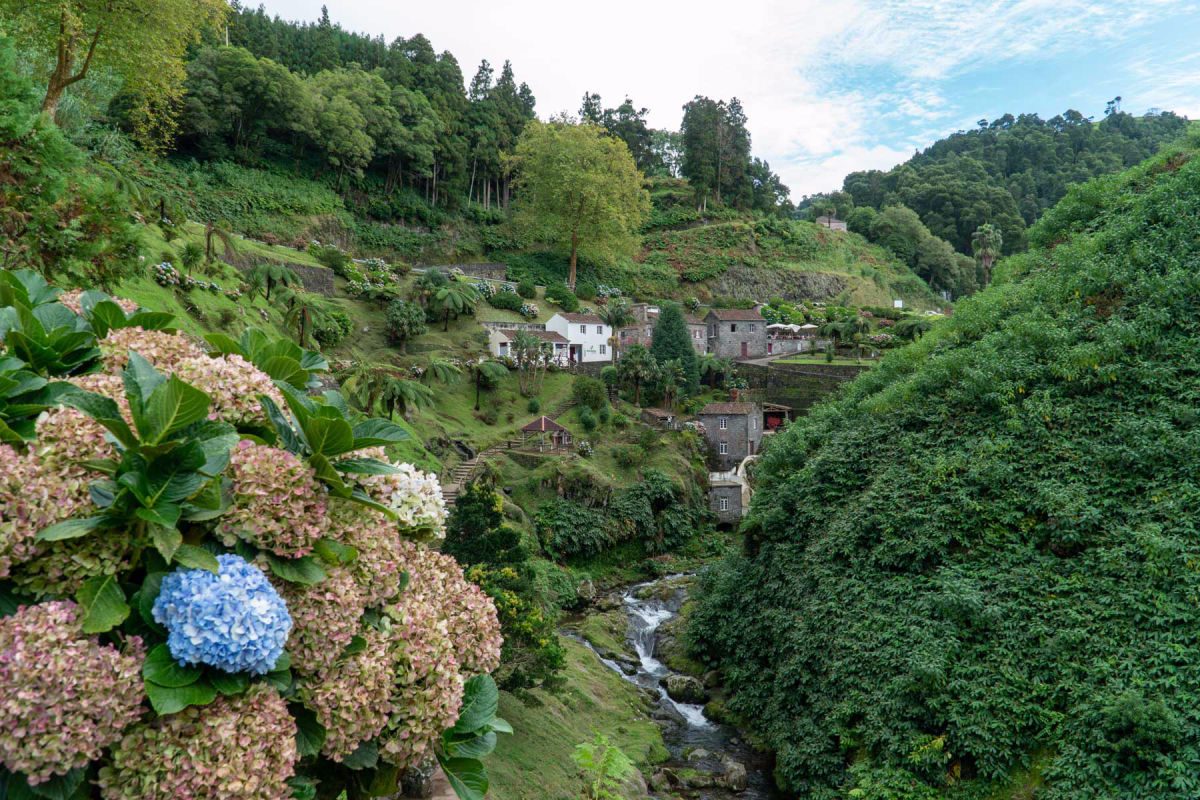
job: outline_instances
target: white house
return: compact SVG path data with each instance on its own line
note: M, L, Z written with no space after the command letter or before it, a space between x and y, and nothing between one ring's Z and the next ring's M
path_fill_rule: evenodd
M567 350L568 344L566 339L556 332L534 329L518 330L514 329L489 329L489 349L493 356L504 358L512 356L513 341L521 334L525 334L549 343L553 349L553 363L562 366L567 366L568 362Z
M613 330L595 314L567 313L560 312L551 317L546 323L547 331L557 333L568 341L568 363L580 363L608 361L612 358L610 338Z

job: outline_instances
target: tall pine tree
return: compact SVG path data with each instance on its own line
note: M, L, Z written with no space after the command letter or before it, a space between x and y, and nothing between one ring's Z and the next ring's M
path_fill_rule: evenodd
M666 303L661 308L659 318L653 330L651 352L660 365L676 359L683 368L686 389L689 393L697 390L699 385L699 372L698 361L681 307L675 303Z

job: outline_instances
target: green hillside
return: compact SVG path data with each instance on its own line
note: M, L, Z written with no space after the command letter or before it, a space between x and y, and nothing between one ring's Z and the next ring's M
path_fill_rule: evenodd
M1200 130L1132 171L1077 187L1031 232L1040 249L1007 261L1000 284L959 305L953 317L855 382L840 400L819 409L771 443L760 467L747 551L711 573L691 630L694 654L717 663L734 695L729 705L777 750L780 785L809 798L1183 798L1199 794L1200 722L1196 711L1200 684L1196 508L1200 470L1200 326L1196 321L1200 199Z

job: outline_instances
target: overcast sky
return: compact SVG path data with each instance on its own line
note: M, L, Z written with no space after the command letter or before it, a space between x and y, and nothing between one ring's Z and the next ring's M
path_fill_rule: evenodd
M607 106L615 106L627 95L649 110L652 126L678 129L682 105L698 93L717 98L740 97L746 107L754 148L791 187L793 198L838 187L851 170L891 167L943 135L1007 113L1036 112L1048 117L1072 107L1099 119L1109 98L1122 95L1124 109L1139 114L1150 108L1170 109L1194 118L1200 115L1200 5L1182 0L778 0L610 0L594 4L557 0L391 0L327 0L332 18L346 29L393 37L425 33L438 51L450 50L460 62L467 82L483 57L497 66L510 58L517 78L533 88L541 118L562 111L577 112L584 91L600 92ZM267 11L289 19L316 20L323 0L266 0Z

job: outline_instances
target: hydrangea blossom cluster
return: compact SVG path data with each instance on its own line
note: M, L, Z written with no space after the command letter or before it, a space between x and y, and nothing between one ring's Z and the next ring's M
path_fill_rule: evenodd
M168 630L167 644L173 657L183 665L206 664L231 673L244 672L259 675L267 673L280 658L292 623L287 606L261 570L235 554L217 556L220 571L216 574L200 569L178 570L163 578L160 592L152 608L153 618Z
M267 420L258 396L267 394L280 408L285 404L282 395L270 377L240 355L230 354L222 357L203 356L184 359L174 366L174 371L180 378L205 392L211 398L210 417L236 425L265 424Z
M448 634L455 644L456 657L463 672L468 675L490 672L499 666L502 642L497 612L490 598L476 585L465 579L461 566L452 557L404 540L400 546L402 557L401 566L410 576L409 586L397 597L396 608L403 611L412 606L435 608L440 620L445 622Z
M311 674L329 666L337 659L359 630L359 620L365 608L363 595L350 572L341 568L329 568L327 578L316 585L306 586L277 581L292 618L293 626L287 645L294 667L298 672Z
M421 471L411 464L394 464L399 471L393 474L359 476L359 483L371 498L395 512L400 525L405 528L431 530L439 538L443 538L447 511L439 483L435 475ZM380 454L369 451L363 451L364 456L380 458ZM387 460L385 455L381 460Z
M159 557L132 559L133 552L152 553L155 545L141 527L96 529L79 538L36 543L37 532L59 521L95 513L89 484L105 476L87 462L116 456L113 438L97 423L74 409L56 408L37 418L34 442L0 446L0 577L37 603L0 622L0 763L37 783L100 759L97 786L105 798L128 800L170 797L253 799L291 797L288 780L297 768L295 712L267 680L251 681L245 691L173 713L152 713L140 673L145 649L133 630L165 644L179 664L207 666L198 680L207 686L218 683L214 670L260 677L273 669L286 649L292 665L291 703L304 703L326 729L323 758L339 761L369 739L377 742L386 759L405 768L419 764L460 711L465 677L496 665L501 644L495 609L483 593L464 580L456 562L416 542L443 534L447 510L435 477L403 463L391 475L353 477L357 486L400 518L332 495L304 459L251 437L234 447L224 473L230 505L212 520L190 518L179 525L188 542L220 550L250 545L262 552L254 563L230 552L217 556L218 572L180 568L166 575L150 608L139 608L127 592L142 582ZM209 357L202 346L181 335L133 328L112 330L100 343L104 372L69 379L82 388L111 398L131 423L122 371L131 350L210 395L210 417L246 430L267 423L257 397L265 394L283 406L281 392L267 375L240 356ZM123 643L119 649L83 634L84 609L55 598L75 594L89 577L116 576L134 611L103 640ZM279 560L301 557L321 563L325 578L311 586L285 580ZM145 629L139 619L144 612L163 628ZM352 454L388 460L384 449ZM78 308L81 293L68 293L63 301ZM344 548L316 546L325 537ZM5 694L10 685L32 690ZM412 588L400 591L406 574ZM240 682L225 681L222 692Z
M315 543L327 533L326 490L316 480L314 470L292 453L242 440L232 453L228 474L233 486L233 506L219 521L216 534L230 547L239 538L255 546L285 557L298 557L311 553Z
M418 765L427 757L442 731L454 724L461 708L464 686L464 679L455 656L456 647L436 606L412 597L404 597L404 602L388 610L392 621L392 651L396 672L396 683L392 697L394 712L380 740L381 757L403 770Z
M123 730L141 717L142 684L140 670L144 654L140 638L129 637L124 653L83 634L78 621L79 608L71 601L58 601L20 608L14 615L0 619L0 687L6 687L0 694L0 761L7 769L24 773L32 786L99 758L101 750L119 739Z
M65 291L59 294L57 301L68 308L76 314L82 314L81 296L85 293L80 288L75 290ZM121 298L114 297L109 298L114 302L127 314L132 313L138 309L138 305L136 302Z
M205 356L204 351L189 339L179 334L153 330L147 331L140 327L131 327L112 330L98 343L107 369L111 374L120 374L127 364L129 350L135 351L163 373L175 372L184 360Z
M391 699L395 667L388 637L376 629L365 629L362 635L367 644L363 649L322 671L305 689L305 700L327 732L322 753L338 762L356 750L361 742L374 738L384 729L393 710Z
M293 795L288 782L297 760L296 725L279 693L265 684L255 684L243 696L219 697L208 706L191 706L182 711L132 728L113 749L111 763L101 768L98 782L106 800L148 800L155 798L245 798L255 800L286 800Z
M347 567L363 595L366 607L375 607L395 596L400 591L402 575L401 565L403 540L395 524L381 513L357 503L331 498L330 503L331 534L357 551L357 556Z

